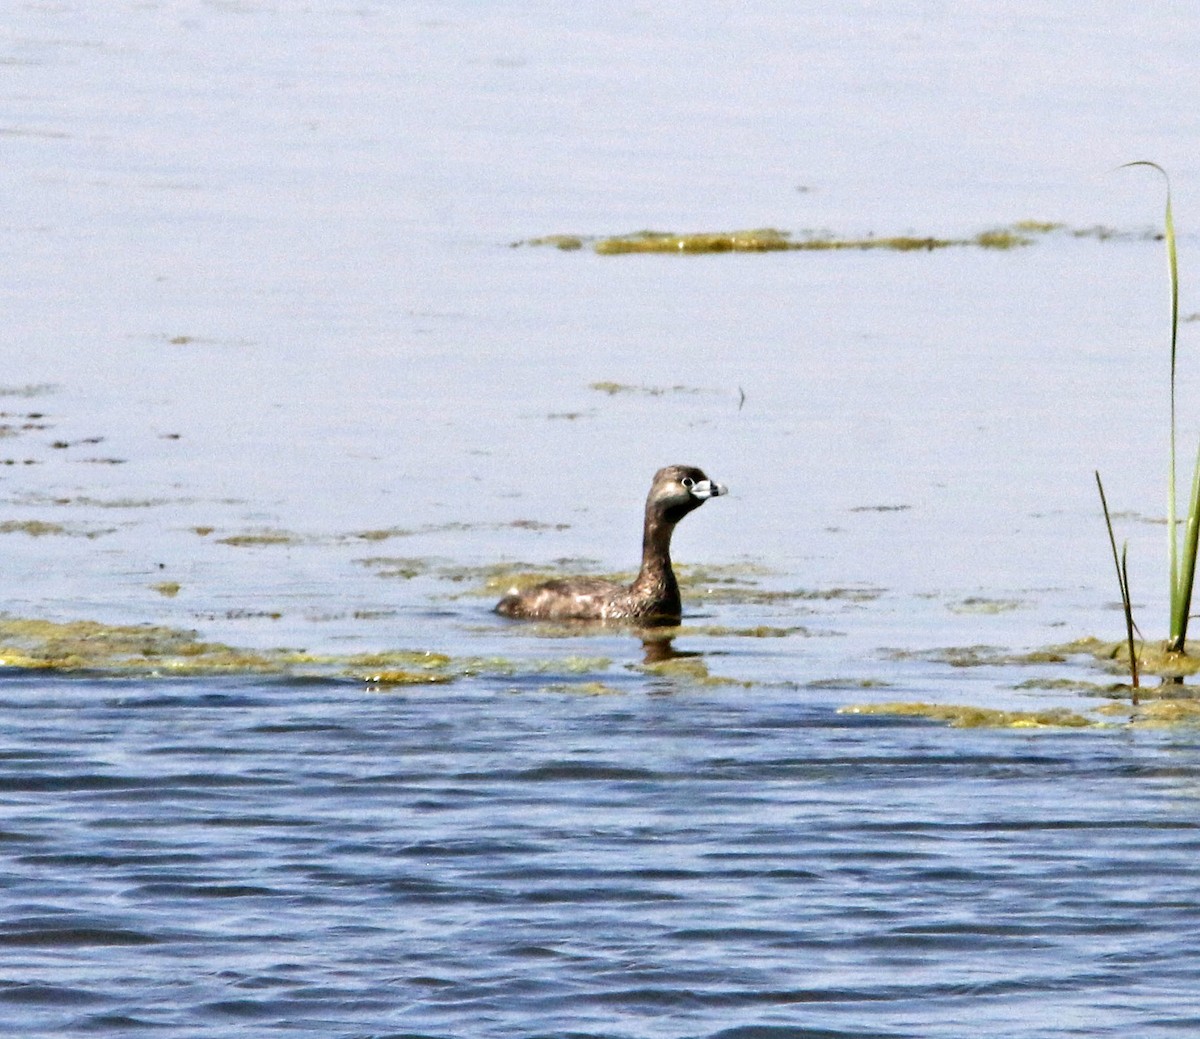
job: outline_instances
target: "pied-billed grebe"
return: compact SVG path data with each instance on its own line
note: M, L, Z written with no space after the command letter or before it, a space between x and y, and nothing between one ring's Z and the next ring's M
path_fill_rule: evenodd
M553 580L506 596L496 605L496 612L512 618L554 620L631 621L662 625L677 624L681 617L681 597L670 559L670 540L677 522L710 498L727 493L726 487L709 479L704 472L695 467L676 465L661 469L655 474L645 507L642 564L636 579L628 586L598 578L581 577Z

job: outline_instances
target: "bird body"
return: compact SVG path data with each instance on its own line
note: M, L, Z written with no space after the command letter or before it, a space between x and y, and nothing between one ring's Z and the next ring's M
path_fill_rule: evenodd
M496 612L512 618L561 621L580 620L607 622L627 621L648 624L677 624L681 617L681 597L670 559L670 539L679 520L711 498L728 493L726 488L695 467L674 465L656 472L645 506L641 569L630 586L595 577L576 577L551 580L520 592L514 590L497 604Z

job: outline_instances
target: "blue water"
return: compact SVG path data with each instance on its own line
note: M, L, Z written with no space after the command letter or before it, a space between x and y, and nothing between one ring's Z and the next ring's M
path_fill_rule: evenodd
M4 802L0 1011L10 1035L601 1036L1184 1036L1200 1027L1199 757L1196 734L953 731L930 725L837 715L816 696L643 687L607 697L543 690L537 682L483 682L403 694L369 692L354 684L196 680L162 684L7 676L0 690L7 727L0 782Z
M451 684L375 691L357 679L0 672L0 1031L11 1036L615 1037L1186 1037L1200 1034L1200 737L1195 729L969 730L837 711L871 698L1093 711L1096 688L1027 686L1026 679L1112 681L1093 661L1018 667L1010 654L1087 635L1116 640L1123 631L1092 471L1102 469L1146 637L1166 628L1163 499L1167 333L1159 178L1117 164L1151 158L1172 170L1181 270L1180 455L1196 440L1200 127L1187 86L1200 81L1200 12L1174 4L872 2L817 8L766 0L746 10L704 0L681 7L436 1L297 4L282 0L16 3L0 22L0 309L5 350L0 382L0 615L167 626L239 648L295 647L333 656L401 649L446 654ZM674 558L717 577L688 583L683 649L710 675L644 671L641 646L625 636L550 637L488 614L487 568L623 571L636 564L642 505L651 473L666 463L698 464L732 490L680 526ZM1027 249L613 257L512 244L543 235L739 229L962 237L1023 219L1066 224ZM1124 233L1110 239L1070 234L1098 224ZM975 646L983 666L950 664Z

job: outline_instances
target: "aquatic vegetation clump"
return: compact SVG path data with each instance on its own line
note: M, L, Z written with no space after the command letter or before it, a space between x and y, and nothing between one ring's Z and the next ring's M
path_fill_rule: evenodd
M455 676L440 672L387 670L365 676L362 679L371 686L405 686L453 683Z
M849 677L833 677L813 680L804 683L804 688L812 690L863 690L888 688L892 687L893 683L880 679L864 677L859 678Z
M297 545L303 540L299 535L286 531L270 529L228 536L218 539L218 543L234 547L289 546Z
M1021 609L1023 605L1019 600L997 599L976 596L972 596L955 603L951 603L947 608L953 613L964 614L981 614L988 615L1005 613Z
M1059 222L1050 222L1026 219L1015 222L1012 226L1016 231L1024 234L1039 235L1047 234L1064 229L1066 225Z
M758 625L750 627L734 627L723 625L685 625L675 630L680 635L702 635L708 637L723 638L780 639L798 636L809 637L812 633L802 626L781 627L768 625Z
M566 251L577 251L590 244L593 251L600 255L657 254L701 255L734 253L858 251L927 252L949 248L973 247L991 250L1007 250L1031 245L1037 236L1061 229L1062 224L1027 220L1009 226L985 230L966 237L947 237L914 234L845 236L823 231L808 231L795 234L775 228L706 232L678 232L646 230L612 236L549 235L532 238L512 245L549 246Z
M17 533L22 533L32 537L40 537L50 535L64 536L69 533L68 529L61 524L37 520L27 520L23 521L9 520L0 523L0 534Z
M1131 705L1116 703L1103 706L1098 711L1107 716L1118 716L1132 726L1150 728L1165 728L1200 724L1200 700L1190 699L1149 699L1137 705Z
M524 242L514 242L512 247L518 247L522 245L541 246L550 246L563 251L573 251L581 249L586 241L583 236L568 234L552 234L530 239Z
M1023 666L1066 663L1071 657L1090 653L1093 644L1098 644L1096 640L1085 639L1072 643L1048 646L1031 650L1016 651L988 645L980 645L949 647L921 650L892 649L887 651L888 658L896 661L915 660L937 663L959 668Z
M1142 675L1154 675L1171 682L1176 682L1187 676L1200 672L1200 657L1187 650L1195 648L1189 644L1185 645L1183 652L1176 651L1167 644L1138 642L1135 649L1137 671ZM1127 640L1110 642L1092 639L1080 641L1081 651L1090 654L1093 659L1115 670L1130 672L1130 648ZM1140 690L1142 697L1149 694L1143 686Z
M600 380L589 384L588 388L612 396L620 394L632 394L657 397L669 394L699 394L713 391L707 391L701 388L676 385L665 387L627 384L614 381Z
M459 678L525 675L595 675L612 669L611 658L576 656L523 660L502 658L458 657L422 650L394 650L354 654L326 654L286 648L251 650L200 639L196 632L155 625L111 625L93 621L57 621L0 616L0 668L168 677L214 675L270 675L358 681L389 686L446 684Z
M273 656L199 640L194 632L153 625L109 625L91 621L55 622L46 620L19 618L0 618L0 666L29 669L124 671L170 671L177 674L187 673L258 672L280 670L284 660L294 658L288 651L280 651Z
M610 684L598 681L585 681L587 682L555 683L542 687L542 691L546 692L594 697L605 696L622 695L625 691Z
M632 234L602 238L594 243L593 248L599 255L610 255L633 253L693 253L752 252L779 251L798 247L785 232L767 228L744 231L687 233L643 231Z
M1019 729L1080 728L1097 724L1083 715L1063 709L1036 711L1002 710L971 705L937 704L922 702L887 702L844 706L838 710L840 714L875 715L922 718L946 723L955 728L1002 728Z
M1186 637L1200 541L1200 447L1195 460L1185 526L1181 542L1178 518L1177 485L1177 404L1176 400L1179 312L1179 274L1169 175L1159 164L1143 160L1126 164L1123 168L1145 166L1160 173L1166 182L1164 224L1169 296L1170 336L1167 510L1169 600L1169 629L1167 651L1181 655L1186 654ZM1130 647L1129 659L1131 667L1136 668L1136 655L1132 647L1133 622L1128 593L1127 567L1123 556L1117 563ZM1115 542L1102 485L1098 472L1096 477L1115 558L1116 554ZM1134 688L1138 685L1136 671L1133 676Z

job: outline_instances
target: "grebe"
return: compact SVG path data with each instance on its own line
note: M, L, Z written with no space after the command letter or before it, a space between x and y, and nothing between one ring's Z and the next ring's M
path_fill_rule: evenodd
M675 464L659 470L654 477L645 508L642 562L637 578L629 586L598 578L580 577L551 580L521 592L513 591L496 605L496 612L511 618L553 620L636 621L652 625L677 625L681 618L681 598L670 560L670 540L677 522L710 498L728 493L726 487L709 479L701 469Z

